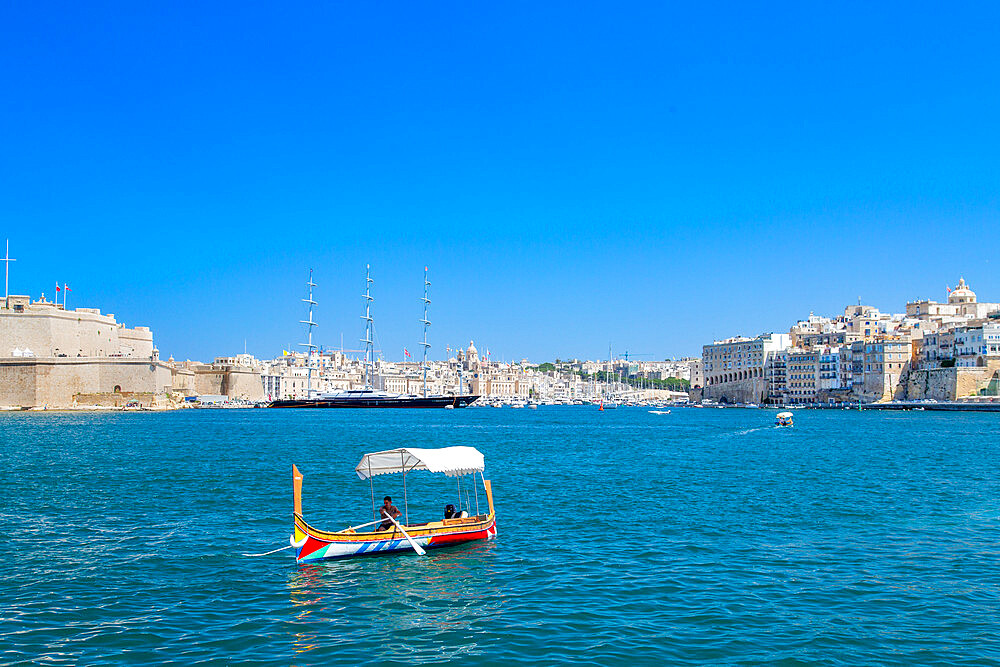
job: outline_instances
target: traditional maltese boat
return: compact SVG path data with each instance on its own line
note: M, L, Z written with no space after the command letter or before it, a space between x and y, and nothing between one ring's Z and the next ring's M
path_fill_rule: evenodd
M781 427L789 427L793 426L793 414L790 412L779 412L776 416L775 425Z
M372 498L372 511L377 520L333 532L322 531L309 525L302 516L301 491L303 476L293 464L294 530L290 540L298 563L309 563L323 560L355 556L383 554L411 550L423 556L426 549L454 545L470 541L495 539L497 532L490 479L483 478L484 456L474 447L457 446L437 449L404 448L365 454L355 469L359 478L369 480ZM406 474L415 471L425 471L457 478L459 503L454 517L425 523L409 523L406 496ZM372 477L387 474L402 474L404 494L404 523L399 523L394 517L377 513ZM478 473L485 495L485 513L479 513L479 489L474 476ZM470 485L467 480L465 499L462 503L462 480L470 475L475 496L474 506L470 496ZM387 528L375 527L386 522L392 524Z

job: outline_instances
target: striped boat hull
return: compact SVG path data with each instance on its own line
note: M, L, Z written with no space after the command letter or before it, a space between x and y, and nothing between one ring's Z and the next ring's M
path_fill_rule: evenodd
M398 530L393 529L371 533L357 533L348 531L329 533L311 527L298 515L294 515L295 529L291 542L297 548L296 559L298 563L309 563L324 560L361 556L379 555L412 550L410 543ZM404 526L414 542L425 549L444 547L473 541L494 539L498 533L493 513L483 516L416 526Z

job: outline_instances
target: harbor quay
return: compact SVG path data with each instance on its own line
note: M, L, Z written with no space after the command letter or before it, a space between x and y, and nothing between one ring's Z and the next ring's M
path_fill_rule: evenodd
M941 303L927 298L908 302L902 313L884 313L870 305L848 305L841 316L829 317L813 315L792 325L787 333L767 333L752 337L738 336L703 345L704 385L692 390L692 400L730 404L808 405L854 403L907 405L907 401L957 402L961 404L990 403L998 399L1000 380L1000 303L981 301L962 277L955 289L947 288L947 300Z

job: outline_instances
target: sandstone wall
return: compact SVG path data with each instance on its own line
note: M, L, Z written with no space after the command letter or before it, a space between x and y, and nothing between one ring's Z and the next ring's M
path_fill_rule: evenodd
M984 376L986 369L981 368L953 367L951 368L939 368L911 371L909 381L907 385L907 398L911 400L932 399L942 401L951 401L962 396L975 395L978 390L979 382Z
M125 328L109 315L101 315L97 309L84 308L68 311L64 311L50 304L31 304L24 312L0 311L0 357L10 357L15 348L23 349L29 348L39 357L94 357L121 356L148 359L152 356L153 345L151 332L146 327Z
M226 375L224 371L214 371L197 369L194 373L194 387L196 395L228 395L226 389Z
M35 399L36 393L36 375L31 369L32 363L28 361L23 362L19 361L11 363L0 363L0 405L7 406L13 406L32 407L36 405Z
M39 406L64 407L74 405L79 394L138 392L161 395L171 389L171 369L163 363L132 359L38 358L0 359L0 405L31 407Z
M126 392L122 393L101 393L79 394L75 395L75 403L79 406L124 407L131 402L135 402L144 407L166 406L169 402L164 395L140 392Z
M171 391L180 394L187 396L192 396L197 394L195 387L195 376L194 372L188 369L178 368L173 369L171 384L172 383Z
M766 400L768 384L766 378L755 378L746 380L709 385L702 389L703 399L710 399L723 403L759 403Z
M265 399L260 373L255 371L245 371L231 370L229 373L226 395L232 398L237 398L254 401L260 401Z
M228 397L257 401L265 398L260 372L249 369L244 370L239 368L216 368L207 367L194 369L193 382L194 395L224 395Z

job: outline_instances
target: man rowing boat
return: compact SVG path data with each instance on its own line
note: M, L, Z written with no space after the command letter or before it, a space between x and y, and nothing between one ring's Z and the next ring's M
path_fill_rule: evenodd
M386 518L376 529L378 531L387 529L393 526L393 522L386 517L398 518L402 513L392 504L392 500L390 496L386 496L383 501L383 505L379 510L381 517Z

